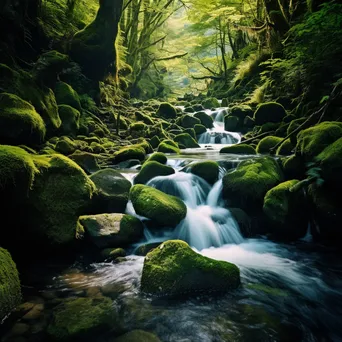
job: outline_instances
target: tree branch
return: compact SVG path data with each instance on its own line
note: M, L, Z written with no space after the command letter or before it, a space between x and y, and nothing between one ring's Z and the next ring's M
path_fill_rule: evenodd
M175 59L184 57L184 56L188 55L187 51L186 53L174 55L172 56L160 58L154 59L157 61L162 61Z

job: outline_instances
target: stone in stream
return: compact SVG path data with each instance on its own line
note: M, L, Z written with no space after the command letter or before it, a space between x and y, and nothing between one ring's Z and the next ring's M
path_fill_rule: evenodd
M190 172L202 178L210 184L212 185L218 180L219 172L219 166L217 162L211 161L202 161L204 162L200 162L190 165Z
M185 146L187 148L197 148L201 147L199 145L191 135L187 133L183 133L178 135L174 138L174 141L181 145Z
M214 122L212 117L210 116L205 112L199 112L195 114L194 113L194 117L199 119L200 120L202 125L209 129L214 127Z
M133 330L119 337L114 339L113 342L161 342L159 338L155 335L149 332L148 332L141 330Z
M155 161L147 161L142 167L140 171L136 177L134 179L134 184L145 184L150 180L155 177L160 176L167 176L175 173L174 169L170 166L164 165L159 162Z
M124 214L101 214L97 215L80 216L79 220L80 224L83 226L89 238L97 247L101 248L118 247L136 242L143 236L143 226L140 220L133 216Z
M286 111L282 105L278 103L274 102L270 102L266 103L260 104L254 114L254 118L256 125L262 125L266 123L276 123L281 122L283 118L287 115Z
M237 288L240 283L240 273L239 269L236 265L223 261L219 261L205 257L193 251L186 242L178 240L171 240L165 242L147 254L144 263L141 281L141 290L146 293L158 296L173 296L192 295L200 293L207 293L214 292L223 293Z

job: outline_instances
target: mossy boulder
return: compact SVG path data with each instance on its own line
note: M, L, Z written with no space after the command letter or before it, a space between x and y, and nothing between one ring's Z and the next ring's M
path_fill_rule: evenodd
M32 105L14 94L4 93L0 93L0 143L5 144L11 144L18 145L22 144L27 145L32 145L42 143L44 139L46 131L45 125L43 120Z
M290 122L289 126L288 126L286 134L288 135L293 134L290 137L292 144L296 145L297 143L297 134L298 136L299 132L292 134L292 133L302 125L306 120L306 118L299 118ZM307 128L308 127L303 127L303 129Z
M152 147L152 148L156 149L159 145L160 144L160 140L158 136L154 136L148 140L150 141L149 142Z
M296 180L289 180L278 185L267 192L264 199L263 210L269 222L272 229L272 232L276 237L288 240L294 240L305 236L307 230L308 224L307 206L304 192L302 188L295 191L293 190L295 185L300 181Z
M289 155L293 154L292 150L293 151L295 147L292 143L290 139L286 139L278 148L276 152L276 155L284 156L285 155Z
M122 248L106 248L101 251L101 257L105 260L114 260L121 257L125 257L126 255L126 251Z
M301 180L305 178L306 178L306 165L304 161L301 157L293 155L287 158L284 158L282 163L283 165L283 169L285 177L289 180L293 179L297 179Z
M273 136L267 136L259 141L259 142L256 149L257 153L261 153L259 154L266 153L270 153L270 149L274 147L283 140L282 138Z
M145 160L146 154L146 150L141 146L130 145L121 149L114 154L114 162L117 163L128 160L133 159L137 159L141 161Z
M21 289L18 271L17 270L16 265L12 259L10 253L6 250L0 247L0 321L2 321L16 306L20 304L21 300Z
M173 119L177 117L177 113L176 108L169 103L161 103L156 113L156 114L157 117L161 117L165 119Z
M135 114L136 120L144 123L147 125L152 125L154 124L154 120L146 114L142 113L143 112L136 111Z
M178 146L179 145L175 146L173 145L169 143L168 144L169 140L165 140L160 143L158 147L158 152L167 153L175 154L179 154L180 152L180 150Z
M134 137L143 137L145 136L145 132L147 128L147 126L144 122L140 121L141 122L136 122L132 124L129 126L129 130L130 134Z
M199 112L195 114L194 113L194 117L199 119L201 124L207 128L213 128L214 124L213 118L210 116L205 112Z
M258 106L258 107L254 114L254 118L256 125L262 125L269 122L277 123L282 121L283 119L287 114L285 109L281 104L274 102L267 102L269 103L264 103Z
M149 181L155 177L160 176L167 176L175 173L174 169L172 167L168 166L162 164L157 161L147 161L142 167L140 171L134 179L134 184L145 184Z
M218 180L219 174L219 166L217 162L211 161L202 161L204 162L200 162L190 165L190 172L202 178L210 184L212 185Z
M302 156L307 162L311 161L323 151L327 147L334 142L342 137L342 123L338 122L324 122L320 124L312 127L311 127L300 132L297 137L296 154Z
M276 134L275 133L279 127L280 123L274 123L270 122L263 124L257 134L268 133L270 134L272 131L272 134Z
M228 146L222 148L219 153L235 154L250 155L254 155L256 154L256 150L252 146L245 144L238 144L234 145Z
M179 198L168 195L154 188L139 184L132 187L130 193L130 198L137 214L145 217L155 222L161 226L174 227L176 226L185 218L187 211L185 204Z
M73 140L66 136L62 136L58 141L55 147L55 150L60 153L65 155L69 155L75 152L77 148L77 147Z
M196 124L195 123L194 128L196 135L200 135L207 132L207 128L203 125L201 124Z
M92 174L90 178L94 183L96 187L96 192L95 192L91 202L91 208L89 209L93 214L108 213L116 212L117 213L124 212L128 201L129 193L131 187L131 183L119 172L113 169L107 168L98 171Z
M237 105L233 106L230 110L230 115L235 116L239 118L240 123L243 123L245 118L248 116L252 117L254 113L251 107L247 105L243 105Z
M223 177L223 196L228 202L230 206L234 207L241 208L248 213L260 210L262 207L265 194L271 189L283 181L283 177L282 170L275 159L268 157L265 157L241 162L236 169L229 172Z
M186 147L187 148L198 148L200 147L193 137L192 137L187 133L181 133L183 134L176 135L174 139L174 141Z
M247 128L253 128L255 126L255 122L254 118L250 116L246 116L243 122L243 126Z
M80 99L76 91L68 84L64 82L57 82L55 86L55 94L56 100L58 105L68 105L80 111L82 110L81 106Z
M146 162L153 161L159 162L161 164L165 165L167 162L167 158L165 154L161 152L156 152L149 156L149 157Z
M184 132L181 132L175 135L183 134L181 133L186 133L190 135L195 141L197 137L196 138L196 133L194 129L195 128L186 128L182 131Z
M84 170L87 174L91 174L99 170L100 168L98 164L98 161L99 155L87 152L76 151L71 155L68 157L72 160Z
M141 330L134 330L120 336L112 341L115 342L161 342L161 340L154 334Z
M55 308L52 315L52 319L48 326L47 331L48 336L54 341L64 341L68 342L75 341L82 341L91 337L95 338L97 334L104 330L109 329L117 328L118 320L114 312L111 299L99 296L92 298L73 298L67 299L56 307Z
M224 118L224 128L227 132L228 131L234 132L238 130L239 125L239 121L238 117L229 115L226 115Z
M80 112L76 109L68 105L59 105L58 108L59 115L62 121L62 124L59 131L60 131L62 135L70 135L74 136L76 135L79 128Z
M202 104L205 109L209 109L216 108L220 107L220 103L219 102L216 98L212 97L210 98L208 98L203 101Z
M194 113L196 110L191 106L187 107L184 108L184 112L189 113Z
M137 242L143 237L143 226L140 220L133 216L129 215L114 213L116 214L104 214L81 216L78 220L86 232L86 236L99 248L102 249L112 247L118 247Z
M178 240L171 240L165 242L147 254L144 263L141 281L141 289L143 292L157 296L172 296L195 295L199 293L226 292L237 288L240 284L240 272L236 265L223 261L217 261L203 256L193 251L186 242Z
M188 115L184 115L181 120L180 125L185 128L193 128L195 124L201 124L201 120L193 116Z

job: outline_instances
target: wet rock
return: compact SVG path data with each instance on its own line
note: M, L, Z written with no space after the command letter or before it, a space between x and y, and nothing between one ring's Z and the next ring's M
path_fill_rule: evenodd
M145 184L150 180L158 176L167 176L175 173L174 169L170 166L164 165L156 161L147 161L142 167L140 171L136 177L134 179L134 184Z
M146 256L150 251L159 246L162 242L157 242L153 243L149 243L138 246L134 252L135 255L142 256Z
M113 342L161 342L159 338L155 335L151 333L141 330L134 330L132 331L127 333L114 339Z
M108 248L101 251L101 256L106 260L111 259L109 260L114 260L118 258L119 257L125 257L126 255L126 254L125 250L121 248L117 248L113 249L112 248Z

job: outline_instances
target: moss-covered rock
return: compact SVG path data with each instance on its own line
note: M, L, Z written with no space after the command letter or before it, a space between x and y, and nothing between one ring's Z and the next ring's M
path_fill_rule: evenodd
M185 107L184 110L185 113L194 113L195 111L195 109L191 106L187 106L189 107Z
M239 123L239 119L235 116L227 115L224 118L224 128L227 132L228 131L234 132L238 130Z
M192 173L202 178L210 184L212 185L218 180L219 174L219 166L217 162L211 161L202 161L204 162L199 162L191 165L190 168L191 173Z
M252 117L254 113L251 107L250 106L241 104L242 105L237 105L233 106L230 110L230 115L238 117L240 121L240 123L243 123L245 118L248 116Z
M261 154L264 153L270 153L270 149L277 145L277 144L283 140L282 138L273 136L268 136L260 140L257 146L256 151Z
M80 111L82 110L81 106L80 99L76 91L68 84L64 82L58 82L55 87L55 94L56 100L58 105L68 105Z
M287 135L293 134L290 137L290 139L293 145L296 145L297 143L297 137L298 133L292 134L294 131L306 121L306 118L298 118L300 119L296 119L292 121L291 121L287 129ZM303 130L305 128L304 126Z
M175 173L174 169L172 167L164 165L156 161L147 161L142 167L140 171L134 179L134 184L145 184L149 181L155 177L160 176L167 176Z
M147 126L144 122L140 121L141 122L136 122L132 124L129 126L129 130L130 134L134 137L143 137L145 136L145 132L147 128Z
M219 153L236 154L250 155L254 155L256 154L256 150L251 146L246 144L238 144L234 145L228 146L222 148Z
M158 247L148 253L145 259L141 281L141 290L146 293L159 296L180 296L185 294L194 295L198 293L219 292L225 292L237 288L240 283L240 272L236 265L223 261L217 261L203 256L193 251L186 242L178 240L171 240L163 243Z
M176 118L177 114L176 108L169 103L161 103L156 113L157 118L158 117L161 117L165 119L172 119Z
M195 140L197 139L195 130L193 129L195 128L186 128L183 130L184 131L175 135L178 135L183 133L187 133L188 134Z
M267 192L264 199L263 211L268 219L272 228L272 233L277 237L289 240L297 239L305 236L307 230L308 220L305 195L303 189L300 189L296 191L292 191L293 187L300 181L296 180L289 180L278 185Z
M166 165L167 161L167 158L165 154L160 152L155 152L157 153L154 153L150 156L149 157L147 160L147 162L151 161L155 161L160 163L164 165Z
M196 124L195 123L194 128L196 135L200 135L207 132L207 130L205 126L201 124Z
M101 251L101 255L104 260L114 260L121 257L125 257L126 255L126 251L122 248L107 248Z
M187 148L198 148L200 147L196 141L187 133L183 133L176 136L175 135L174 141L186 147Z
M147 125L153 125L154 123L153 119L147 115L141 112L137 111L135 113L136 120L139 121L140 121L146 124Z
M213 98L208 98L203 101L202 104L205 109L209 109L216 108L220 107L220 103L219 102L216 98L212 97Z
M69 155L75 152L77 148L76 144L70 138L66 136L62 136L58 141L55 147L55 150L60 153L65 155Z
M82 168L87 174L91 174L99 170L98 159L98 155L87 152L85 152L77 151L68 157L72 160Z
M151 187L138 184L132 187L130 193L130 198L137 214L145 217L159 224L160 226L175 227L185 218L187 211L185 204L178 197L171 196Z
M247 116L246 116L243 122L243 126L247 128L251 128L255 126L255 121L253 117Z
M179 154L180 152L180 150L178 146L178 144L176 148L175 146L168 143L169 140L165 140L160 143L158 147L158 152L166 153Z
M300 132L297 137L296 154L301 156L307 161L311 161L323 151L327 147L331 144L342 137L342 123L338 122L324 122L320 124L313 127L311 127Z
M287 155L291 155L295 147L292 143L290 139L286 139L278 148L276 152L276 154L282 156Z
M153 136L150 140L149 138L149 142L152 147L152 148L156 149L159 145L160 144L160 140L158 136Z
M223 196L228 202L230 206L244 209L248 213L262 208L263 200L266 193L271 189L283 181L283 176L282 171L277 162L277 161L269 157L265 157L252 160L244 161L240 163L236 169L227 173L223 178Z
M116 212L117 213L124 212L128 201L129 193L131 187L131 183L119 172L110 168L106 168L98 171L91 175L90 178L94 183L96 187L96 191L92 199L91 204L90 212L95 214Z
M58 305L54 310L52 320L47 329L48 336L54 341L81 341L85 339L89 339L92 335L94 337L104 329L113 329L117 328L117 323L118 319L113 310L112 302L108 297L99 297L92 298L71 298Z
M20 304L21 298L21 288L20 284L19 275L16 266L7 250L0 248L0 321L2 321L16 306Z
M270 122L263 124L258 132L258 134L273 132L275 133L275 132L279 127L280 123L275 123Z
M146 151L142 146L130 145L121 149L114 154L114 162L117 163L131 159L137 159L141 161L145 159L146 155Z
M44 121L31 104L23 100L19 97L13 94L5 93L0 93L0 142L4 144L13 144L18 145L22 144L27 145L38 144L44 141L46 131Z
M120 336L113 341L114 342L161 342L159 338L155 335L149 332L148 332L141 330L134 330Z
M193 128L195 124L201 124L201 120L193 116L188 115L184 115L181 120L180 125L185 128Z
M195 114L194 113L194 117L199 119L201 124L207 128L213 128L214 124L213 118L204 112L199 112Z
M264 103L258 106L258 107L254 114L255 123L258 125L262 125L269 122L277 123L282 121L283 119L287 114L285 109L281 104L274 102L267 102L269 103Z
M284 158L282 164L283 162L283 168L285 177L289 180L293 179L297 179L301 180L305 178L306 178L306 167L305 163L301 157L293 155L294 156L292 156L288 158Z
M79 128L79 126L80 112L76 109L68 105L59 105L58 108L59 115L62 121L62 124L59 131L60 131L62 135L71 135L75 136L76 135Z
M140 220L133 216L122 214L100 214L96 215L81 216L79 220L86 233L86 236L100 249L112 247L118 247L137 242L143 237L143 226Z

